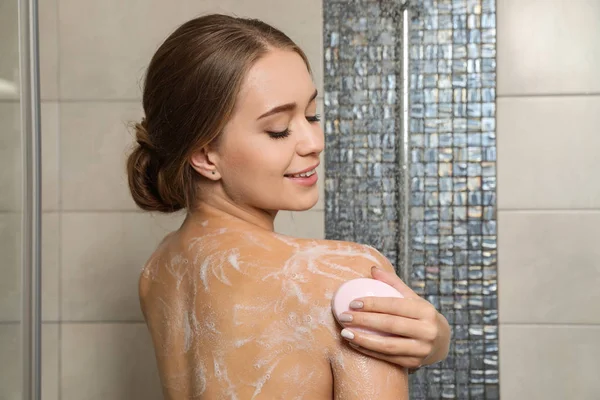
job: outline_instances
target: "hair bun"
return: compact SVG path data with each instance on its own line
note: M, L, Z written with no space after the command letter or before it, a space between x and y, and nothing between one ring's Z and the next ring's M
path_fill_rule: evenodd
M137 143L140 147L150 151L155 152L155 148L151 141L150 136L148 132L146 119L144 117L140 122L135 124L136 138Z
M165 200L161 194L160 186L162 181L161 176L161 162L149 135L147 121L143 118L142 121L134 125L136 141L137 145L129 156L127 161L128 181L131 194L136 204L141 208L147 211L155 211L167 213L177 211L184 207L180 204L174 204Z

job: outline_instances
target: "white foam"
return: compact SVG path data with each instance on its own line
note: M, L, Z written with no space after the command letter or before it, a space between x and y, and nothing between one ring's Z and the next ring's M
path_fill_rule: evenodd
M263 393L266 384L277 370L279 379L287 380L294 391L285 398L302 399L306 392L299 389L311 387L322 375L313 370L309 373L298 364L288 371L278 369L283 357L298 352L307 352L326 359L329 349L316 339L320 330L337 339L339 333L328 305L334 293L328 289L316 297L312 284L323 279L341 281L361 275L350 267L340 264L340 260L346 258L363 259L375 264L377 260L369 253L346 245L297 240L281 235L273 235L282 244L291 248L290 256L279 269L262 265L258 262L243 261L240 248L221 248L219 235L234 231L223 228L192 239L188 247L192 262L182 254L175 254L165 263L154 260L142 272L153 279L159 279L161 267L175 279L175 298L158 298L166 334L153 333L160 336L163 343L163 358L175 355L177 342L182 348L178 350L194 357L193 384L197 395L204 393L213 382L204 365L213 363L214 377L225 397L236 399L244 386L254 387L253 399ZM242 377L229 376L226 360L229 353L254 344L259 350L253 359L243 360L261 375L251 382L244 382ZM269 288L245 304L229 304L218 297L224 289L235 293L237 283L249 281L234 279L240 273L265 284ZM268 249L257 236L246 233L240 236L255 245ZM167 381L179 386L185 379L178 370ZM345 365L344 356L340 353L331 360L343 369ZM358 370L369 371L359 365ZM221 331L219 323L224 324Z

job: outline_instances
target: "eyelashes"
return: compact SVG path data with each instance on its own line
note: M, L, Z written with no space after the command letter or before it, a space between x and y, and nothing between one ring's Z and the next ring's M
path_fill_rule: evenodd
M276 139L282 139L288 137L292 131L288 128L283 131L277 132L273 132L269 131L267 132L271 138ZM307 121L311 122L312 123L321 121L320 120L320 116L321 115L317 114L314 116L308 116L306 117Z

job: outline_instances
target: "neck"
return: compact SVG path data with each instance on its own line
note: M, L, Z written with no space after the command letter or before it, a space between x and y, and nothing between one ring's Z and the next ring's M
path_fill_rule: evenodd
M209 200L199 201L196 207L189 212L190 218L194 220L219 219L225 220L231 223L238 223L244 225L248 228L254 227L270 231L274 231L274 221L277 211L271 211L252 208L245 208L228 200L222 199Z

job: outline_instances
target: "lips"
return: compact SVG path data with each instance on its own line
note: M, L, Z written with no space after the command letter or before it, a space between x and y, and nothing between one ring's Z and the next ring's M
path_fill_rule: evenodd
M320 163L317 163L317 164L313 166L297 172L286 174L283 176L290 177L306 177L311 175L315 173L316 168L318 167ZM307 174L304 176L299 176L302 174ZM310 174L307 173L311 172L310 173Z
M307 178L315 174L316 172L316 170L314 169L312 170L298 174L285 175L287 176L285 177L292 178Z

